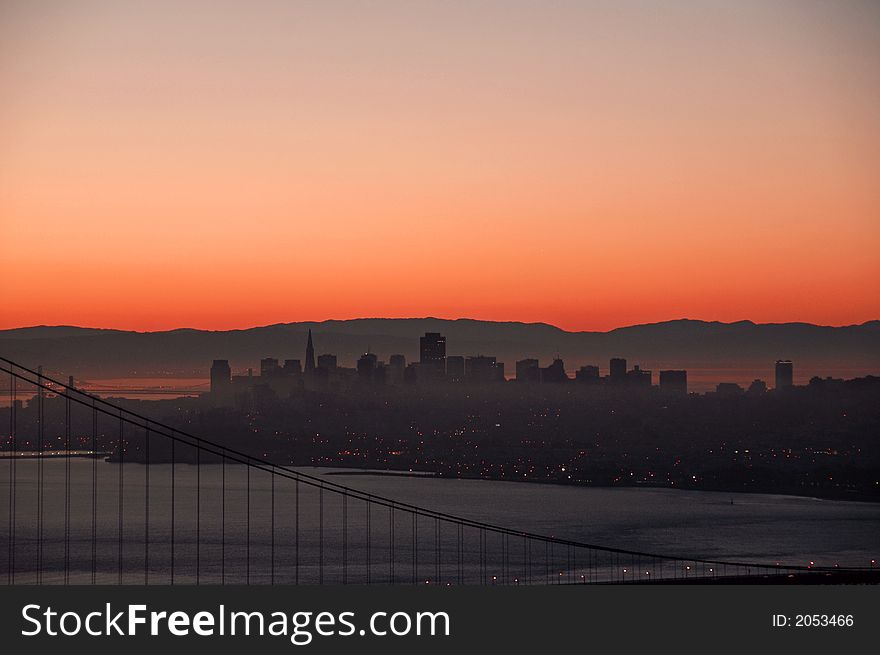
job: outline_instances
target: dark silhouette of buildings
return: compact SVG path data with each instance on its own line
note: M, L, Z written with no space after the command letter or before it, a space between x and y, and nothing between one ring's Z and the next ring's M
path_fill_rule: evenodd
M641 369L639 365L635 365L632 370L628 371L626 374L626 380L629 386L639 388L650 388L652 384L652 371Z
M761 395L767 392L767 385L765 381L758 379L754 379L751 383L746 392L751 395Z
M306 349L305 364L305 371L306 375L310 375L314 373L316 368L315 359L315 353L313 345L312 334L311 329L309 329Z
M659 382L660 390L665 393L687 395L687 371L683 370L661 370L659 374Z
M463 381L465 377L465 358L462 356L448 356L446 362L447 379L451 382L459 383Z
M778 390L788 388L793 386L793 363L789 360L777 360L775 366L775 388Z
M420 338L420 347L419 376L422 381L438 381L444 378L446 374L446 337L438 333L426 332L424 336Z
M503 363L497 362L495 357L479 355L472 357L468 357L465 361L465 378L468 382L477 384L497 382L504 380L504 368Z
M231 369L228 360L214 360L210 370L210 386L212 399L216 405L225 404L231 400L232 382Z
M586 365L580 367L576 373L575 379L579 382L593 384L599 383L600 379L600 370L599 366L593 365Z
M534 383L540 381L540 375L539 360L530 358L517 361L516 364L516 380L519 382L527 382Z
M395 387L405 394L404 387L416 384L427 384L425 392L441 392L444 384L494 385L506 382L504 364L491 355L446 356L446 337L439 333L426 332L419 340L420 361L407 364L404 354L391 354L387 364L369 351L360 357L353 368L340 367L335 354L321 354L310 374L309 362L315 360L312 330L307 337L305 368L298 359L285 359L282 367L276 357L260 359L260 375L255 377L249 368L247 376L232 376L228 360L214 360L210 370L211 400L214 406L234 406L238 408L262 407L273 398L277 401L292 398L302 390L341 393L367 388L355 383L369 383L374 392L377 386ZM599 365L584 365L577 370L574 380L581 384L596 385L598 394L613 390L614 395L638 392L642 396L657 390L667 396L686 396L688 392L688 373L683 368L659 371L659 384L655 387L651 371L636 365L628 371L626 358L615 357L609 361L609 376L601 377ZM558 357L542 368L538 359L526 358L516 362L516 382L537 385L565 385L573 381L566 372L563 360ZM793 388L793 366L790 360L777 360L776 365L776 389ZM730 397L747 393L738 383L721 382L710 396ZM761 380L754 380L748 388L749 397L765 394L768 386ZM829 387L836 381L813 378L811 385Z
M609 371L609 380L613 383L621 384L626 381L627 365L627 360L624 358L613 358L610 360Z
M390 356L388 365L386 371L386 382L395 385L403 384L404 380L406 367L406 359L404 355L400 354L394 354Z
M261 377L270 377L280 374L280 369L278 359L274 358L263 358L260 362L260 373Z
M545 383L558 383L568 381L569 379L565 372L563 360L557 357L549 366L541 370L541 381Z
M329 372L337 370L337 356L333 354L323 354L318 356L317 361L317 368Z
M724 397L730 397L742 395L744 392L743 388L738 384L730 382L724 382L717 384L715 393L719 396Z
M375 372L378 366L378 359L376 355L372 353L364 353L359 359L357 363L357 372L358 380L362 382L373 382Z

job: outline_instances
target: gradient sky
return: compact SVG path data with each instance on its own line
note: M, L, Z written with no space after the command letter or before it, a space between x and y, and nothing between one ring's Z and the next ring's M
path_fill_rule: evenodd
M185 326L218 329L288 321L365 316L437 316L549 322L568 329L597 329L683 317L717 320L804 321L839 325L880 318L880 2L788 0L501 2L89 1L43 2L3 0L0 4L0 249L4 273L0 328L39 324L73 324L146 330Z

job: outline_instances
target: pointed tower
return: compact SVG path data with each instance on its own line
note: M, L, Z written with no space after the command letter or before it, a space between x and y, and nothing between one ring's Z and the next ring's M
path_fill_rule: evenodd
M305 360L304 370L305 374L313 374L315 371L315 357L311 329L309 329Z

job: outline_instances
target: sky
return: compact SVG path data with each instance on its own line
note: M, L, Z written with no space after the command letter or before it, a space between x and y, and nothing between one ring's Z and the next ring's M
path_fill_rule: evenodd
M0 249L5 276L0 292L0 329L43 323L145 330L190 327L220 329L328 318L428 316L548 322L570 330L595 330L679 318L849 324L880 318L880 74L880 3L869 0L693 0L350 2L248 1L0 1Z

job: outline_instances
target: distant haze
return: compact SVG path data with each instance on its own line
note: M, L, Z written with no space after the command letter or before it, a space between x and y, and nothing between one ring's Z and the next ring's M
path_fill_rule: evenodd
M426 331L439 331L446 335L448 355L494 355L505 363L508 376L513 375L516 360L534 356L545 366L557 355L563 358L570 373L583 364L599 364L606 375L609 357L620 356L655 372L654 383L659 369L689 368L693 390L703 389L719 381L747 382L757 376L771 382L775 359L794 359L796 382L805 383L811 375L855 376L880 373L880 321L845 327L829 327L798 323L779 324L725 323L683 320L621 328L607 332L569 332L544 324L413 318L409 319L366 319L282 324L234 331L203 331L186 329L147 333L68 327L37 327L0 331L0 354L29 366L45 365L47 370L81 379L143 376L206 377L213 358L229 359L234 371L241 372L252 366L258 373L260 357L304 358L307 330L312 329L317 353L336 353L342 366L353 366L358 356L369 349L385 361L392 354L403 353L410 362L418 359L418 337Z

